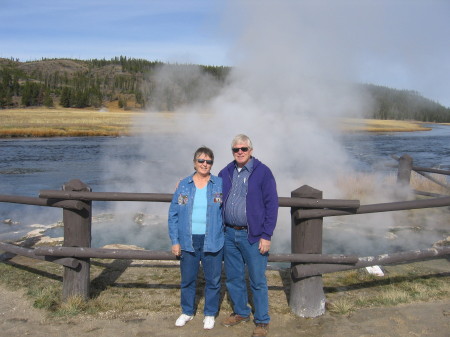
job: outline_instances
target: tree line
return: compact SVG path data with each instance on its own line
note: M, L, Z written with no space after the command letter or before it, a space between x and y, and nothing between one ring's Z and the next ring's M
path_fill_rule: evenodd
M196 98L194 94L200 92L202 83L201 78L207 76L216 88L223 84L229 71L229 67L182 64L165 64L161 62L130 58L121 56L110 59L70 60L76 66L71 71L67 71L67 64L64 59L44 59L28 63L33 63L32 71L29 66L25 71L20 61L2 59L0 63L0 108L11 108L25 106L43 106L52 107L58 104L64 107L82 108L87 107L100 107L106 102L117 100L121 108L127 108L127 104L131 100L140 108L144 108L150 104L160 110L173 110L179 105L189 103ZM162 81L158 78L158 73L163 67L170 81ZM189 76L183 76L188 70Z
M108 59L75 60L71 59L43 59L36 61L22 63L16 59L0 59L0 108L11 108L25 106L42 106L51 107L56 106L81 108L90 107L99 108L107 102L117 100L120 108L127 109L130 101L134 102L134 106L140 108L151 106L159 110L174 110L181 105L193 102L200 97L206 99L214 96L225 83L231 68L222 66L210 66L187 64L166 64L162 62L121 56ZM450 109L422 96L416 91L400 90L369 84L358 85L373 98L374 104L370 106L369 118L414 120L430 122L450 122ZM24 65L33 65L25 68ZM67 67L72 67L68 72Z
M375 103L370 116L375 119L408 120L412 120L430 122L446 123L450 122L450 109L420 95L417 91L392 89L387 87L370 84L364 84L365 88L371 95Z

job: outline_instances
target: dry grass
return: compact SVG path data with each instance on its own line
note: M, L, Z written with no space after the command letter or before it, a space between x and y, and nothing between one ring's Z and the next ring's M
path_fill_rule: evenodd
M179 310L179 296L180 272L176 262L158 261L144 261L106 260L92 259L91 272L91 298L87 303L78 297L69 298L65 303L61 301L62 286L61 279L63 268L53 264L16 256L11 263L0 263L0 282L11 289L28 289L27 293L35 307L45 309L52 317L69 317L75 315L92 315L109 319L116 318L127 319L143 317L149 312L171 314ZM375 306L388 306L404 303L450 299L450 285L448 272L448 263L445 259L398 266L385 267L385 276L380 278L366 273L364 269L328 274L323 276L325 294L327 299L327 309L332 313L345 315L361 308ZM269 287L270 309L272 313L289 314L290 310L288 303L290 280L290 273L286 270L268 270L267 275ZM222 283L222 293L221 312L231 312L231 305L226 296L225 285ZM200 280L197 293L199 311L205 302L202 293L204 282Z
M118 108L117 102L109 102L104 110L63 108L36 108L10 109L0 110L0 137L58 137L81 136L118 136L143 131L146 124L149 130L154 131L156 125L166 131L171 131L170 119L174 117L174 113L164 113L150 117L141 110L134 109L126 111ZM430 130L420 126L419 122L364 119L341 119L341 125L342 129L349 132L356 131L384 132ZM135 119L140 119L136 124ZM143 115L147 116L144 121Z
M432 301L440 299L450 298L450 276L448 272L448 262L446 259L425 262L419 262L402 265L384 267L385 277L377 277L369 274L362 269L323 275L327 302L327 308L330 312L338 314L348 314L361 308L377 306L394 306L402 303L423 302Z
M355 173L351 175L346 175L338 178L337 185L342 194L343 198L358 200L366 200L371 203L370 196L378 195L378 189L382 186L391 186L395 181L396 177L393 175L388 174L388 175L379 176L375 174L367 173Z
M426 131L431 130L431 128L423 127L420 122L409 121L393 120L385 120L365 119L361 119L347 118L341 120L341 127L344 131L353 132L357 131L372 132L403 132L422 131Z
M450 193L450 191L444 187L417 173L413 171L411 177L410 184L412 189L440 194L447 195ZM450 184L447 180L447 176L439 174L432 174L428 173L429 177L430 176L442 184Z
M49 109L47 108L13 109L0 110L0 138L13 137L70 137L93 136L123 136L145 132L176 132L177 130L174 126L174 113L166 112L145 113L139 110L131 110L125 111L113 105L109 105L105 110L62 108Z
M371 197L378 195L382 192L382 197L386 198L389 191L395 191L396 187L397 175L396 173L386 174L381 175L370 173L356 173L351 175L347 175L340 178L337 183L339 189L343 194L343 198L361 200L361 201L372 202ZM423 176L415 172L411 173L410 188L417 190L446 195L450 194L448 189L437 184ZM437 174L428 174L442 184L448 184L446 175Z
M128 134L132 131L133 119L139 113L126 111L119 112L115 111L107 111L80 109L52 109L37 108L33 109L24 109L0 110L0 118L1 122L0 133L0 137L53 137L76 136L115 136Z

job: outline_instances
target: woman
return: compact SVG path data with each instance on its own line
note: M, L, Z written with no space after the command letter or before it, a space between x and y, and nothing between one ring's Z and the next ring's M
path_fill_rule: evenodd
M182 315L175 321L175 326L183 326L194 317L196 286L200 262L201 261L205 279L204 329L210 329L214 327L215 320L219 307L224 236L221 209L222 211L222 179L210 173L213 164L214 156L213 151L206 147L201 147L194 153L194 173L180 181L174 194L169 210L168 224L169 234L172 244L172 253L180 258L181 280L181 301Z

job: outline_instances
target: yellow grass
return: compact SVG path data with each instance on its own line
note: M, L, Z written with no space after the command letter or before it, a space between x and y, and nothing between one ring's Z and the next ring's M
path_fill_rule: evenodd
M430 192L445 195L449 193L448 189L440 185L413 171L411 177L410 184L411 182L411 188L417 190ZM437 181L444 185L448 185L447 177L446 175L436 174L432 174L428 173L428 175L435 179Z
M432 129L421 126L420 122L409 121L389 120L363 119L346 118L341 120L341 126L344 131L354 131L377 132L399 132L422 131L427 131Z
M0 137L44 137L67 136L114 136L126 134L130 132L132 125L132 119L136 112L115 112L94 110L78 109L69 109L57 108L53 109L39 108L23 109L0 110Z
M390 189L395 190L397 178L397 173L392 173L383 175L379 175L368 173L356 173L350 176L343 176L338 178L337 185L342 192L345 198L352 199L363 200L366 202L375 202L370 200L371 196L378 194L380 190L385 192ZM446 195L448 191L446 188L439 185L413 171L411 175L410 184L411 189ZM428 174L433 178L443 184L447 184L447 178L445 175L435 174ZM384 198L387 195L383 194Z
M167 132L173 132L173 121L174 113L146 113L139 109L127 110L119 109L116 102L109 102L104 109L98 109L50 108L25 108L0 110L0 138L11 137L57 137L80 136L119 136L144 131L146 127L153 132L157 129ZM378 132L388 132L430 130L421 126L419 122L364 119L341 119L341 128L347 132L359 131Z

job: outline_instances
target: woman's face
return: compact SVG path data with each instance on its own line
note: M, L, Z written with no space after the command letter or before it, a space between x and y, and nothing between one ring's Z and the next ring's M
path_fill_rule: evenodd
M209 175L213 164L212 160L208 155L204 154L200 154L196 159L194 163L194 167L197 172L198 173L202 175Z

